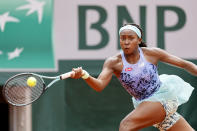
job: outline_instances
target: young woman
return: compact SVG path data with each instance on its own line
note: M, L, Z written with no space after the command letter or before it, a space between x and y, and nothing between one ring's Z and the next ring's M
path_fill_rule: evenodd
M175 75L158 75L157 64L159 61L167 63L184 69L197 77L197 66L190 62L182 59L170 54L163 50L158 48L148 48L142 41L142 30L138 25L134 24L127 24L120 28L119 32L120 38L120 45L122 49L119 53L113 56L108 58L104 63L102 71L97 79L91 76L84 70L80 67L76 68L73 68L73 73L71 77L77 79L82 77L87 83L90 87L99 92L103 90L111 80L113 74L117 77L122 85L131 96L133 96L133 102L135 109L130 113L122 120L120 124L119 131L136 131L141 129L152 125L156 127L162 131L193 131L193 129L186 121L183 117L176 112L179 105L187 102L194 88L189 84L184 81L179 77Z

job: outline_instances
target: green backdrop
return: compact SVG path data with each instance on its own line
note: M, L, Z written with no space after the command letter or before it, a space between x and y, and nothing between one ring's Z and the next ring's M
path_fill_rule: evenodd
M6 71L15 70L33 70L31 69L38 70L55 70L55 61L53 49L53 0L32 1L22 0L15 0L14 2L11 0L0 0L0 15L1 17L6 14L8 14L8 17L13 17L19 21L15 22L6 21L4 27L5 27L4 31L0 30L0 49L3 53L0 56L0 70ZM15 48L23 50L17 55ZM40 2L41 3L45 4L41 7L30 7L33 6L39 6ZM25 8L24 9L18 10L19 7ZM37 8L41 8L39 14ZM42 18L40 23L38 17ZM3 25L3 20L2 20L0 25ZM11 54L13 55L8 55L8 53ZM42 56L42 59L39 57Z

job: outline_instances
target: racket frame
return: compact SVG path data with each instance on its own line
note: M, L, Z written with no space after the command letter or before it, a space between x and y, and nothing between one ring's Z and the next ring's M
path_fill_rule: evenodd
M39 99L42 94L50 87L55 83L59 81L59 80L63 80L62 76L63 76L67 75L66 76L64 79L68 78L69 77L71 76L67 74L71 73L70 72L63 74L59 76L50 77L48 76L41 75L34 73L30 73L26 72L28 73L20 73L13 76L8 79L5 83L2 90L3 97L4 97L6 101L12 105L19 106L23 106L28 105L32 103L38 99ZM42 92L38 98L33 100L33 101L30 102L25 104L17 104L13 103L7 99L7 98L5 94L5 88L9 82L10 81L17 77L17 76L21 76L22 75L38 76L42 82L43 84L43 88ZM47 85L46 85L43 79L43 78L46 79L54 79Z

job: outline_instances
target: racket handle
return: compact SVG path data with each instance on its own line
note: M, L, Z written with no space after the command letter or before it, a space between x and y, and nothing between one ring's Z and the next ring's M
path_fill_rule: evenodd
M71 71L66 73L65 73L60 76L60 79L63 80L68 78L72 76L71 75L75 72Z

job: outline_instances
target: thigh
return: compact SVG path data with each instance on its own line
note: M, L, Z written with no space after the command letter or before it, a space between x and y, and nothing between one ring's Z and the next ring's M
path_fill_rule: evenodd
M138 125L140 127L144 127L142 128L146 127L151 126L155 124L163 121L166 115L165 109L164 108L160 102L152 102L144 101L146 102L142 102L139 106L126 116L123 120L131 121Z
M194 131L194 130L189 124L182 116L168 131Z

